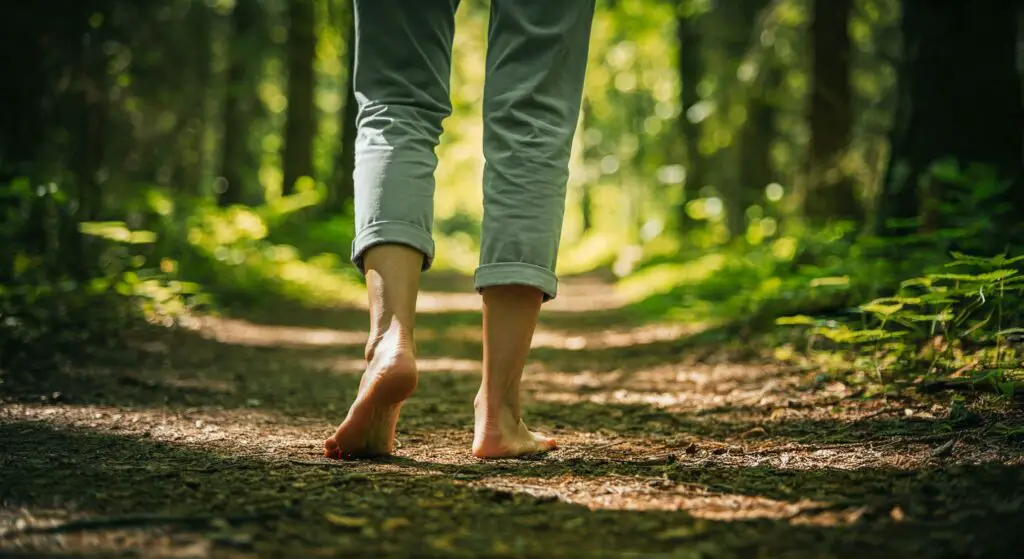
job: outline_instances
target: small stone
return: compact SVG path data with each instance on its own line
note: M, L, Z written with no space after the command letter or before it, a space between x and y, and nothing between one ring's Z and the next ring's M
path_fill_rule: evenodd
M204 420L196 420L195 423L195 427L197 428L201 428L206 424L202 421Z

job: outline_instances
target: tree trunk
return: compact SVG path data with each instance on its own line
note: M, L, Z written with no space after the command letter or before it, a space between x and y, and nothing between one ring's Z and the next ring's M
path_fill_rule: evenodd
M1017 66L1017 8L1009 1L990 0L968 3L952 1L904 0L901 27L904 43L904 56L899 74L897 116L891 135L892 151L880 202L879 231L884 234L901 234L906 230L892 226L892 219L923 217L923 205L934 207L948 201L952 186L929 174L933 162L951 157L962 167L972 163L988 164L1017 186L981 204L979 218L991 222L991 248L998 251L1009 238L1021 239L1024 196L1021 185L1022 154L1024 150L1024 106ZM923 204L921 186L927 184L928 204ZM942 226L930 218L930 226Z
M211 9L203 2L192 2L187 23L192 26L199 42L193 55L195 87L194 99L195 104L187 117L190 122L185 137L187 144L182 147L180 155L182 166L180 188L186 195L195 196L203 192L203 183L206 176L208 113L209 104L208 99L212 76L213 40L213 26Z
M254 178L258 175L258 162L249 148L250 126L259 105L257 94L257 78L262 60L262 42L259 37L262 16L258 2L238 1L231 14L231 30L228 49L228 72L223 113L224 120L221 171L222 180L217 193L220 206L239 204L257 197L256 193L260 191Z
M747 194L747 204L757 204L764 200L765 187L776 179L774 167L771 156L771 147L776 135L775 124L776 110L771 101L779 82L779 71L771 61L764 61L761 70L763 74L752 87L747 104L747 118L739 137L741 155L740 168L740 184L743 192Z
M811 96L809 112L810 141L804 190L801 197L805 216L813 223L824 223L833 219L864 220L863 208L855 193L853 181L839 166L849 147L853 126L852 93L850 81L851 43L848 28L853 0L813 0L814 15L811 27L812 51L812 63Z
M686 15L677 9L677 36L679 52L678 70L681 87L680 93L681 109L679 117L680 130L685 141L686 163L686 171L683 194L677 212L680 230L686 231L694 223L685 210L687 201L694 199L706 181L705 162L699 148L702 130L701 123L692 121L689 117L691 109L701 100L698 90L698 86L704 74L701 39L701 15Z
M346 71L345 100L343 108L339 112L341 134L339 147L335 157L333 187L327 208L330 213L339 213L344 211L348 204L354 197L354 181L355 147L357 132L358 105L356 100L353 79L355 67L355 36L354 13L350 5L345 24L346 32L346 48L344 64Z
M757 203L765 185L758 184L770 170L769 149L774 130L770 106L766 109L761 93L762 79L747 83L737 77L740 66L758 47L754 32L758 29L760 14L769 5L769 0L741 0L718 12L721 28L720 39L725 59L725 66L722 74L727 79L724 92L720 97L721 111L729 111L732 106L744 106L747 110L747 119L737 131L732 146L715 154L716 165L721 173L720 181L727 228L732 238L744 237L747 230L746 208ZM761 173L763 166L769 166L769 171Z
M302 177L314 177L312 148L316 130L314 102L314 67L316 52L316 42L313 0L289 0L288 77L288 108L284 141L282 194L287 195L294 192L296 181Z

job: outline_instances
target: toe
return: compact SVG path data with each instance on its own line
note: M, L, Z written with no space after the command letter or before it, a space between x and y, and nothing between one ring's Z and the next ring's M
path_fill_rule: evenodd
M537 449L540 451L548 451L556 448L556 443L554 439L544 436L539 435L535 436Z
M340 458L340 450L335 440L332 438L325 441L324 446L324 456L328 458Z

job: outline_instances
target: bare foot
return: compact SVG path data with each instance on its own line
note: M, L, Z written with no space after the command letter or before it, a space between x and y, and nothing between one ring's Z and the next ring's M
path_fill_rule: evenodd
M416 388L418 377L411 338L396 322L384 336L374 350L360 384L359 392L345 419L338 428L335 434L324 442L325 456L338 459L392 454L394 447L394 437L401 406Z
M554 439L530 431L515 411L515 406L502 404L492 405L483 404L477 399L474 439L472 450L473 455L479 458L508 458L550 451L557 447Z

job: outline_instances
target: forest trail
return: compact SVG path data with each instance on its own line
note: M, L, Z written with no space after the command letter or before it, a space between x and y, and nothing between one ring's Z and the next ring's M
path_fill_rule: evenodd
M729 333L700 326L641 323L627 315L607 282L595 277L566 280L560 298L545 309L524 382L530 426L556 437L561 447L546 457L486 462L470 457L472 402L478 383L480 363L479 300L467 279L427 276L417 331L422 381L402 412L397 455L383 460L332 461L320 457L322 442L341 420L356 390L367 322L361 309L308 310L275 307L229 317L206 318L193 329L135 341L133 350L102 366L67 367L30 375L7 371L0 386L0 553L167 557L863 557L1014 557L1024 545L1024 460L1019 443L992 435L987 415L952 432L946 419L948 399L859 399L856 387L789 368L757 355L726 355L715 342ZM1000 421L1020 422L1020 411L1001 412Z

